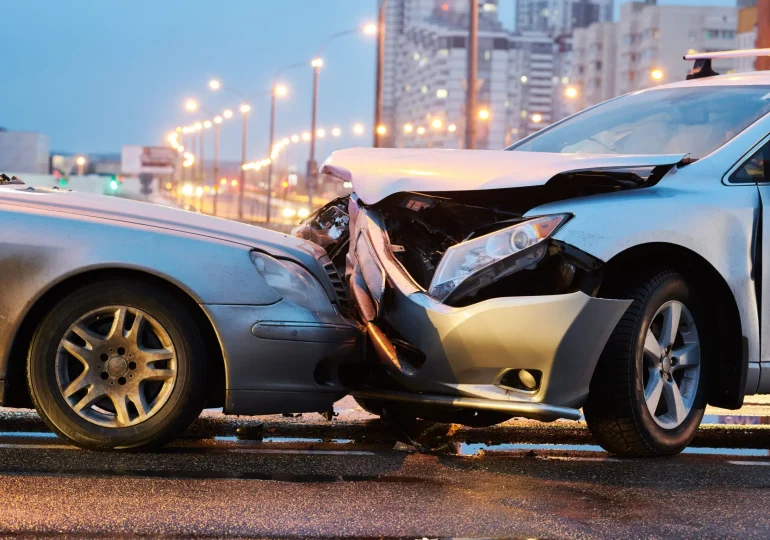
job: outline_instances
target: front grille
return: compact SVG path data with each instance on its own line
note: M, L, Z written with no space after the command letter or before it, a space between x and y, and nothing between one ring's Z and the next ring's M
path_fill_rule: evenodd
M350 313L352 306L350 298L346 286L345 288L344 280L339 274L335 266L328 257L324 256L320 260L329 279L334 290L338 305L343 313Z

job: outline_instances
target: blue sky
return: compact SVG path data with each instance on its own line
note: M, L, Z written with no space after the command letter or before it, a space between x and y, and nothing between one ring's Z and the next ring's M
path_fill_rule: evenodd
M43 132L51 136L51 149L75 152L117 152L123 144L158 144L173 127L196 119L182 110L184 98L195 97L213 111L237 104L233 97L209 92L205 83L213 76L244 92L258 92L269 88L271 77L282 66L310 59L321 42L335 32L359 27L375 17L375 0L0 0L0 20L3 24L0 54L0 128ZM340 126L348 131L356 121L372 126L375 46L373 38L349 35L332 43L325 52L326 63L321 82L319 124L324 127ZM283 79L291 88L291 96L278 108L277 133L282 137L309 128L311 79L310 69L289 71ZM253 101L254 114L250 123L249 158L259 158L267 154L268 98ZM240 127L234 123L222 127L222 158L237 159L240 152ZM501 18L509 28L513 23L515 0L500 0ZM727 0L681 0L675 3L729 5ZM353 138L339 141L338 146L357 144ZM328 141L320 150L325 154L335 148Z

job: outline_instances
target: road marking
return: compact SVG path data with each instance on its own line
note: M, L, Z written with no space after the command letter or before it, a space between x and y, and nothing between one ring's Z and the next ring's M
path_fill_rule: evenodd
M758 466L770 466L770 462L766 461L728 461L727 463L735 465Z
M573 461L600 462L620 462L621 460L617 458L607 457L589 457L567 456L545 456L546 459L550 460Z
M21 443L17 444L5 443L0 443L0 449L45 449L68 450L79 450L77 447L69 445L41 444L31 444Z
M376 452L368 451L362 451L322 450L311 450L281 449L250 449L239 448L235 449L228 449L229 452L263 454L286 454L309 455L329 455L340 456L347 455L370 456L378 455Z

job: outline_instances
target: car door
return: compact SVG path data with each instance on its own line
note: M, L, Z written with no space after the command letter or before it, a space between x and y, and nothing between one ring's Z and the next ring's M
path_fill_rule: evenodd
M770 393L770 136L757 149L730 174L729 179L730 184L755 184L759 192L762 207L760 214L760 219L755 258L755 268L761 276L761 286L758 292L760 321L760 369L757 393Z

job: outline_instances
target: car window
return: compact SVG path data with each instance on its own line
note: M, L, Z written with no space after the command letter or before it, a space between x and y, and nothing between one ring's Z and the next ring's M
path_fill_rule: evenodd
M694 159L702 158L720 147L770 111L770 86L742 86L738 87L700 86L662 89L634 93L604 103L543 130L531 138L512 146L509 150L562 153L626 154L687 154Z
M744 164L731 175L729 181L732 183L755 183L766 182L770 180L770 141L764 145L748 159L744 163Z

